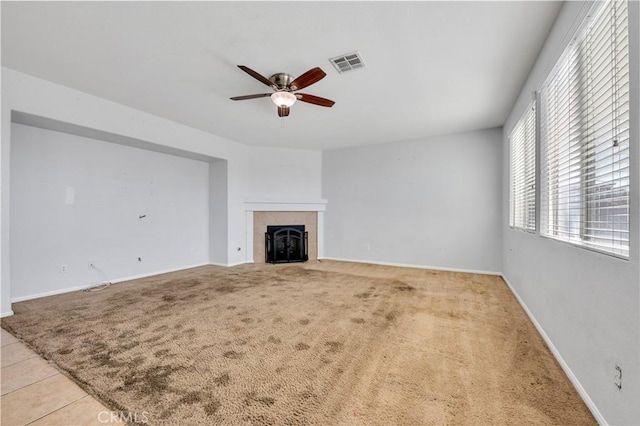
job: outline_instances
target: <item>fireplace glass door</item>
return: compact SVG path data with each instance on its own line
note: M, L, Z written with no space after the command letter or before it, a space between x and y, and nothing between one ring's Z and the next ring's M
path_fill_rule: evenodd
M265 262L272 263L304 262L308 260L308 236L304 225L288 225L284 226L267 226L267 231L265 234Z

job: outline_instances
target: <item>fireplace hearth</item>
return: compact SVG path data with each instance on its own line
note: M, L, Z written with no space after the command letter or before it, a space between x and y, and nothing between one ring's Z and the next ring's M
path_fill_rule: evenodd
M305 230L305 225L291 225L277 226L269 225L265 234L265 262L270 263L280 263L303 262L308 261L308 234Z

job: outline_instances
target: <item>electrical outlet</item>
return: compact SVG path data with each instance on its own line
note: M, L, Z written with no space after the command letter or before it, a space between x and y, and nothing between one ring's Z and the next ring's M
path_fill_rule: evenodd
M622 370L620 366L615 364L615 368L614 385L619 389L617 390L621 390L622 386Z
M67 272L67 268L68 268L67 264L62 264L60 267L60 272L64 273Z

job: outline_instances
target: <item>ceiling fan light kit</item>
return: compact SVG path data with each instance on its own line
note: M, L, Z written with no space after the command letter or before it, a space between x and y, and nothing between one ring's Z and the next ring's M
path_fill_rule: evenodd
M316 105L327 107L332 107L335 103L334 101L313 95L298 93L292 93L309 86L319 81L327 75L318 67L309 70L296 78L287 73L278 73L273 75L268 79L250 68L243 65L238 65L239 68L256 79L274 90L274 93L269 93L239 96L230 98L232 100L243 100L260 98L269 96L278 109L278 116L285 117L289 115L290 107L298 100Z
M275 105L279 107L283 106L290 107L294 104L297 99L295 95L289 92L285 91L279 91L274 93L270 96Z

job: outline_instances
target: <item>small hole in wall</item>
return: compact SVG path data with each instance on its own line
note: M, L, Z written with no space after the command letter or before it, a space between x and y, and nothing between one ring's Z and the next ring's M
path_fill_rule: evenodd
M237 251L241 251L241 247L239 247L238 246Z

